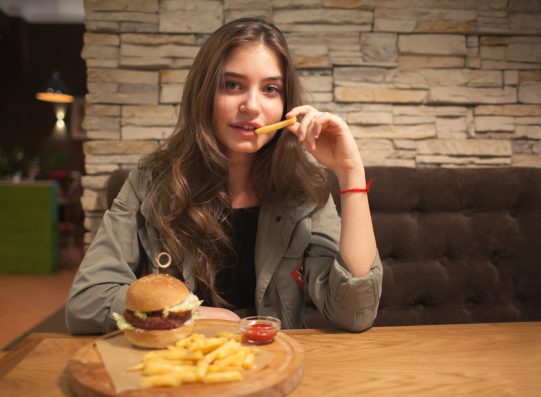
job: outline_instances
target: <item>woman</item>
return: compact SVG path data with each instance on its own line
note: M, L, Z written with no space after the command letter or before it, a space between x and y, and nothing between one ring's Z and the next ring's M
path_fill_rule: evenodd
M237 312L276 316L281 319L284 328L304 327L305 304L311 301L325 318L342 328L354 331L364 330L371 325L376 315L381 289L382 268L377 252L366 193L354 191L366 187L363 163L347 124L338 117L301 104L301 89L283 35L276 27L261 20L245 18L228 23L213 33L199 51L186 81L178 123L173 134L162 147L142 160L138 168L131 173L103 222L82 263L71 289L66 312L68 328L72 333L107 332L116 328L112 313L123 313L126 289L136 278L153 271L153 261L163 250L172 256L174 265L166 271L182 279L206 304L199 312L206 318L239 319ZM343 192L341 223L329 194L321 164L333 171ZM289 129L257 136L254 129L294 116L298 119ZM320 163L317 167L306 155L305 149Z

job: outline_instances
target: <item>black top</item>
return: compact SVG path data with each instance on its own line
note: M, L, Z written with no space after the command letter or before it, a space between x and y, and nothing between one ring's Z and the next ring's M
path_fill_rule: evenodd
M231 221L231 234L230 236L234 252L230 255L224 258L223 269L217 273L215 285L218 292L226 301L232 305L232 310L245 309L250 309L255 307L255 286L256 284L254 255L259 213L259 207L245 208L233 209Z

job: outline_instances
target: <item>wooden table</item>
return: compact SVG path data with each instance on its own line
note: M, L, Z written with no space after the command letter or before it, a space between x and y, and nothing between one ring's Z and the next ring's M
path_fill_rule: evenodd
M290 395L295 397L340 396L539 396L541 389L541 322L535 323L516 323L387 327L375 327L361 334L335 333L316 330L285 331L305 348L304 376L301 385ZM66 385L66 363L73 353L94 339L87 337L76 337L59 334L32 334L19 347L0 359L0 396L72 396Z

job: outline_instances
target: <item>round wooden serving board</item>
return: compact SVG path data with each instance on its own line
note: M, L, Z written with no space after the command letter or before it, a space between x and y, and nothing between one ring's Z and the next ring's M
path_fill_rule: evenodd
M78 397L158 397L189 396L208 397L212 396L227 397L253 396L268 397L283 396L293 391L300 382L303 375L303 359L304 353L300 345L294 340L280 331L276 336L273 343L258 347L268 359L266 365L258 370L245 372L243 381L215 384L193 383L187 383L177 387L142 388L129 390L117 393L97 348L95 342L80 349L69 361L67 369L69 383L72 390ZM195 332L200 332L210 328L217 331L225 331L238 333L238 322L215 320L197 320ZM104 336L104 338L123 337L118 331Z

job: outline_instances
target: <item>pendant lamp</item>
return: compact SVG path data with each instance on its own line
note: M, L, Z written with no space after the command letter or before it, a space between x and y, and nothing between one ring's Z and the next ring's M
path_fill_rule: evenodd
M47 82L44 87L40 92L36 93L35 98L39 100L47 102L60 103L70 103L74 101L74 97L68 93L68 89L66 84L62 79L58 71L54 70L51 76Z

